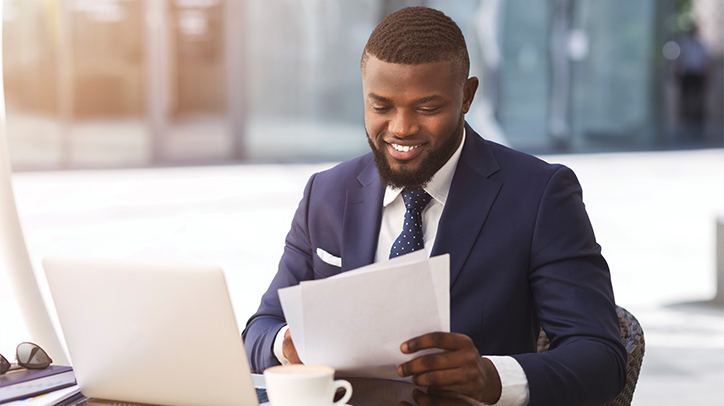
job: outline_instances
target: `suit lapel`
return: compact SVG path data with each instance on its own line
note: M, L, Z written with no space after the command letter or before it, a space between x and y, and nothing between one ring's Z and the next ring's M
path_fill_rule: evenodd
M440 220L434 246L431 255L451 254L450 263L450 283L451 289L459 275L468 257L492 206L503 184L488 178L500 169L498 164L487 143L466 124L466 139L461 156L454 175L447 201Z
M384 193L384 189L379 178L374 162L370 162L360 174L358 180L362 186L361 188L352 188L347 191L343 224L342 250L341 254L342 262L342 272L350 270L373 263L375 258L381 220L382 201Z

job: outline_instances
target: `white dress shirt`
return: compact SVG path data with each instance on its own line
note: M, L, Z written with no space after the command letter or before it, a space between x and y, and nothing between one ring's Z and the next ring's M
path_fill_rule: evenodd
M425 244L425 249L429 255L434 244L439 222L446 202L452 181L465 141L466 134L464 129L462 140L460 145L448 161L438 170L424 189L433 198L423 211L423 237ZM375 262L381 262L389 260L389 256L392 245L402 231L406 209L401 194L402 190L387 186L383 199L382 217ZM528 382L525 373L519 363L513 358L509 356L485 356L494 364L500 377L502 386L501 396L495 406L523 406L528 404L529 396ZM283 355L282 346L284 335L288 329L287 325L278 332L274 345L274 353L283 366L290 363Z

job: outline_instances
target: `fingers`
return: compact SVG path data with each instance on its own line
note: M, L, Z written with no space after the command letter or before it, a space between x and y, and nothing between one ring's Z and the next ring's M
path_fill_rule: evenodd
M288 329L285 333L283 342L282 347L282 351L285 358L292 364L302 364L292 340L289 330Z
M495 403L500 396L501 390L500 378L495 367L489 359L481 357L477 349L470 338L462 334L444 333L430 333L409 340L401 345L402 352L409 354L425 349L436 348L445 351L420 356L399 366L397 372L402 377L411 377L414 384L421 386L455 392L488 403Z
M475 366L477 362L477 351L452 351L425 355L414 359L398 366L398 374L403 377L420 374L431 371L453 369L464 366Z
M401 345L401 352L408 354L413 353L424 349L435 348L447 350L456 350L469 347L474 347L472 340L466 335L454 333L435 332L433 333L429 333L409 340Z
M412 379L413 383L419 386L432 387L439 389L453 391L459 391L459 387L475 379L474 370L460 367L462 368L458 368L441 370L434 370L427 372L412 375Z
M447 333L432 333L410 340L402 345L404 348L407 343L407 349L443 348L447 351L425 355L418 357L399 366L397 372L402 377L421 374L432 371L453 369L460 368L467 368L476 369L480 361L480 355L470 338L464 335ZM432 344L440 347L430 347Z
M469 396L475 399L491 404L496 403L500 397L501 389L499 379L486 379L484 375L480 375L471 368L457 368L452 370L434 371L412 376L413 383L419 386L427 386L429 395L439 396L443 393L455 393L460 395Z

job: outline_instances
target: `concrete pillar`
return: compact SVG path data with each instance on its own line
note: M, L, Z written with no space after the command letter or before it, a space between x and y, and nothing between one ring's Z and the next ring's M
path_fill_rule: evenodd
M169 65L168 10L167 0L145 0L143 4L145 21L144 30L145 71L146 79L145 87L146 95L146 112L151 134L151 148L152 164L158 164L165 161L164 148L166 140L165 136L168 126L167 119L169 108Z
M231 0L225 2L225 40L225 55L227 90L227 109L226 114L228 118L233 147L233 159L241 160L248 157L246 134L246 128L248 113L248 95L250 91L247 81L249 73L248 68L249 53L248 48L249 18L247 14L248 6L247 1Z
M57 55L57 72L58 88L57 92L58 112L60 127L61 143L60 160L59 164L61 168L71 168L73 164L73 146L72 131L74 112L74 85L73 62L73 33L71 25L73 17L70 2L64 2L62 1L58 3L58 19L57 42L58 51Z

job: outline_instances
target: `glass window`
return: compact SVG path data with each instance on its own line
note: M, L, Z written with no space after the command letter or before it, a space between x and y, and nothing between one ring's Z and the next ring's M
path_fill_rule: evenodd
M706 122L699 126L703 134L693 146L721 146L722 54L715 18L707 18L721 8L712 0L683 0L679 2L562 0L531 1L515 0L243 0L4 0L4 68L10 150L15 168L101 167L246 161L344 160L368 151L364 130L359 60L369 34L384 16L407 5L426 5L440 9L456 21L466 37L471 58L471 74L479 77L482 83L467 119L483 136L529 152L580 151L677 147L674 139L686 134L683 81L675 73L685 25L700 21L702 38L711 52L711 74L702 101Z
M61 159L62 143L63 139L59 120L58 79L58 46L57 9L52 2L5 0L3 4L3 67L6 113L7 120L6 126L10 157L15 169L32 168L51 168L57 166Z
M149 163L150 137L145 119L143 29L144 18L141 0L105 0L90 1L60 2L59 29L61 56L60 76L65 83L60 96L61 103L68 103L68 107L61 106L61 118L67 125L67 156L70 166L131 166Z

